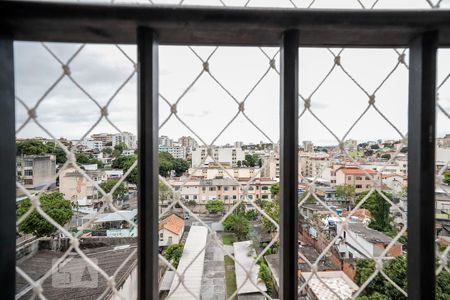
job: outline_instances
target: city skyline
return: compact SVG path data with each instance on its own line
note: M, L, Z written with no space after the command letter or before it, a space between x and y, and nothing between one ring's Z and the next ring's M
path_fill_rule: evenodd
M65 76L37 108L38 121L58 138L62 136L71 139L78 139L100 118L100 109ZM210 78L205 72L177 105L178 116L208 144L213 140L238 112L238 104ZM105 105L113 93L134 71L133 66L118 49L110 45L87 45L70 64L71 76L101 105ZM335 70L311 99L311 108L316 116L328 126L340 139L366 107L369 99L341 70ZM238 101L242 101L254 85L269 67L268 59L262 54L255 55L257 48L220 47L214 54L208 64L212 73ZM39 98L61 73L61 67L40 44L19 42L15 44L16 58L16 95L31 108ZM160 94L173 104L202 70L202 64L187 47L175 47L161 46L160 57ZM272 68L245 102L245 113L274 143L279 139L279 76ZM350 74L368 91L373 91L398 61L397 54L391 49L346 49L341 55L341 60ZM404 64L400 66L376 94L375 102L380 111L405 135L407 129L407 95L408 85L407 70ZM310 95L333 65L333 56L325 49L300 48L300 93L305 98ZM121 131L137 132L137 106L136 73L131 78L108 107L108 117ZM396 139L401 136L371 107L366 114L346 138L359 140L384 139ZM222 145L238 140L248 142L270 141L240 113L214 144ZM299 140L310 140L319 145L331 145L337 143L333 136L307 111L299 120ZM194 135L173 116L160 130L160 135L178 136ZM48 47L64 60L68 58L78 49L79 45L49 43ZM438 82L442 81L450 65L448 50L439 50ZM437 135L442 136L449 133L450 120L438 110L437 115ZM30 121L18 134L20 138L47 135ZM450 110L450 85L443 85L439 93L439 102L444 110ZM26 110L16 100L16 127L20 126L28 116ZM118 132L104 118L91 132ZM170 115L170 108L164 100L160 99L160 125ZM212 53L214 47L194 47L204 60ZM135 46L120 46L132 59L136 59ZM264 48L270 57L276 54L277 48ZM304 106L300 99L300 113ZM331 49L336 55L340 49ZM275 61L278 67L278 54Z

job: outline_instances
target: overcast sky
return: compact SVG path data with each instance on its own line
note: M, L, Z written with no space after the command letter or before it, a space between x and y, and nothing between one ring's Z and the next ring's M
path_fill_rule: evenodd
M71 75L103 107L118 87L133 73L133 65L114 45L85 45L79 54L70 64ZM205 72L178 104L178 116L202 137L209 144L238 112L238 104ZM96 121L100 115L98 107L66 77L49 94L37 108L38 120L57 137L76 139L82 136ZM366 107L369 99L348 77L340 68L336 67L325 83L311 98L311 107L314 113L335 132L338 137L342 137ZM270 62L258 48L242 48L220 47L210 59L210 71L238 101L242 101L254 85L267 70ZM58 62L38 43L16 42L15 46L16 94L31 107L56 80L61 74L62 69ZM174 47L160 46L160 93L171 103L175 102L202 70L202 62L186 47ZM372 93L397 63L397 54L391 49L346 49L341 55L341 64L368 92ZM264 131L271 140L277 141L279 136L279 76L272 68L246 101L245 112L252 121ZM389 79L376 94L376 105L404 134L407 129L407 104L408 72L404 65L400 65ZM307 98L333 66L334 58L327 49L301 48L300 53L300 93ZM110 119L123 131L136 132L137 119L136 74L112 101L109 107ZM398 134L372 107L348 136L359 141L381 139L399 138ZM270 141L240 114L215 143L222 144L237 141L251 142ZM336 140L307 112L299 120L300 141L310 140L319 145L336 144ZM377 8L429 8L425 0L380 0ZM176 138L183 135L193 135L173 116L161 129L160 134ZM48 43L49 47L64 63L80 45ZM440 50L438 58L438 79L439 83L450 71L450 50ZM338 1L340 8L361 8L357 1L316 0L313 7L320 8L336 7ZM32 122L18 133L18 137L48 136ZM439 96L441 105L450 112L450 81L440 89ZM438 135L450 133L450 121L442 113L438 113ZM289 1L272 1L252 0L249 6L292 6ZM21 104L16 102L17 128L23 123L27 115ZM91 133L117 131L103 119ZM160 100L160 122L164 121L170 113L169 105ZM205 60L215 47L194 47L199 55ZM136 46L121 46L131 59L136 60ZM185 1L186 4L218 4L213 1ZM272 57L279 50L275 48L263 48ZM241 5L247 1L224 1L228 5ZM441 7L450 7L450 1L443 0ZM300 6L308 5L308 1L295 1ZM373 1L360 1L369 7ZM158 3L167 3L172 1L154 1ZM341 49L330 49L336 53Z

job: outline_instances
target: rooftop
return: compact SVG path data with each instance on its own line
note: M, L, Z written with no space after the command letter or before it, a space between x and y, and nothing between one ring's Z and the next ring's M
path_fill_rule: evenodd
M358 290L358 286L342 271L330 271L326 272L318 272L314 275L308 272L303 272L302 276L304 280L308 280L312 275L312 277L308 283L310 290L318 300L331 300L346 299L350 299L354 291ZM327 285L326 287L324 283Z
M90 267L80 264L80 257L78 253L72 251L64 261L60 264L59 271L61 275L61 267L64 272L69 272L72 278L80 278L83 282L94 283L96 287L62 287L54 282L53 276L50 276L42 282L43 294L48 299L68 300L79 299L96 299L107 289L107 283L105 278ZM110 276L112 276L130 255L134 255L132 259L128 260L115 277L116 279L116 286L119 288L133 268L136 261L136 256L133 252L136 250L136 245L129 245L127 246L107 246L91 248L81 250L91 259L96 260L98 266ZM43 277L45 273L49 271L54 261L62 257L63 252L47 250L39 250L36 254L17 262L17 266L35 281ZM32 298L33 291L27 281L16 272L16 299L28 299ZM93 281L97 279L97 283Z
M160 220L159 225L159 230L165 229L179 235L182 233L185 223L185 221L180 217L176 214L174 213L165 218Z
M378 173L374 170L368 169L350 168L348 168L344 167L339 169L335 172L341 171L346 175L361 175L372 174L376 174Z
M371 243L382 243L387 244L391 242L392 238L383 233L373 229L367 227L363 224L359 223L349 223L348 226L349 230L363 237L363 238Z

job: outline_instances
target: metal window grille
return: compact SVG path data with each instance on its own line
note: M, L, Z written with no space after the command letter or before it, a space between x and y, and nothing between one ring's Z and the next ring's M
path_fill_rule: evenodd
M87 136L103 118L120 132L119 128L108 118L108 105L137 72L138 76L139 162L130 167L113 190L107 194L79 167L79 172L97 188L110 209L118 211L112 201L112 193L136 166L139 171L139 225L131 222L139 231L139 245L137 251L139 276L138 289L140 299L157 299L159 261L175 271L171 264L158 254L158 220L172 207L178 204L188 211L201 223L206 224L193 213L173 188L174 198L167 209L160 216L158 204L158 181L162 182L172 188L162 177L158 177L158 131L171 118L176 118L209 149L203 160L210 157L227 173L213 155L211 148L215 141L240 113L272 143L276 143L245 113L245 102L232 94L214 75L208 64L218 47L205 59L190 47L202 64L203 70L176 101L171 101L158 93L158 48L160 44L195 45L280 46L280 68L276 64L277 53L272 57L260 48L268 63L267 71L248 93L251 94L268 72L278 72L281 81L280 128L281 221L279 225L249 198L247 191L255 176L244 185L236 181L245 196L229 210L222 222L244 199L278 228L281 244L280 299L293 299L316 277L337 299L341 298L317 275L317 264L339 238L339 234L325 247L316 262L308 261L298 249L297 211L310 195L334 213L314 192L317 175L309 185L308 195L298 203L297 194L298 180L306 181L297 169L298 132L303 130L297 123L309 112L337 141L341 148L347 136L369 109L374 109L394 129L409 148L408 221L379 257L372 257L376 262L376 270L352 297L356 298L378 273L410 299L430 299L434 297L435 274L449 269L447 259L450 247L437 255L437 272L435 265L434 214L435 165L435 128L436 108L449 118L445 107L436 102L436 91L446 84L449 75L436 85L436 52L438 47L448 47L450 43L450 15L448 11L382 11L378 12L352 11L337 12L314 10L315 0L307 5L310 10L264 10L228 8L224 9L190 7L180 8L59 4L6 1L0 4L1 15L0 58L0 93L2 101L2 141L0 163L4 169L0 176L3 187L0 198L14 200L16 184L32 201L33 207L23 218L15 220L15 205L13 201L1 201L0 207L2 222L0 233L1 280L5 297L12 299L15 293L14 275L16 271L27 280L37 296L44 298L41 282L33 280L15 265L15 227L30 213L35 210L72 240L71 246L60 262L74 249L109 283L105 295L110 292L117 294L115 274L111 277L79 249L79 241L47 215L40 206L38 197L30 194L22 184L15 182L15 134L30 122L34 122L49 135L54 136L38 121L36 109L54 87L66 76L101 110L99 118L83 137ZM32 108L14 95L14 72L12 44L16 40L97 43L135 43L138 47L138 61L134 61L117 45L133 66L129 76L115 91L105 106L86 91L70 73L70 63L83 50L84 44L66 61L62 60L43 42L43 46L56 59L63 69L61 75ZM316 88L307 98L299 90L299 50L303 46L328 47L409 47L410 62L405 62L405 50L394 50L399 57L393 68L374 91L370 91L351 75L341 60L343 49L336 52L330 49L333 66ZM237 104L237 114L211 143L207 143L177 115L177 105L195 84L199 77L209 75ZM356 86L367 96L368 105L341 139L317 114L312 98L335 69L341 69ZM409 71L409 118L408 139L376 105L376 93L398 68L405 66ZM408 227L408 291L403 290L383 272L384 256ZM368 173L367 177L374 185L369 194L354 208L353 212L367 200L371 193L378 193L397 210L406 221L406 214L384 194L376 177ZM312 269L311 276L299 287L297 275L297 257L304 259ZM15 129L14 105L16 101L25 107L29 117L23 125ZM160 98L170 107L170 115L160 123L158 112ZM176 273L180 288L193 293L185 283L184 273ZM68 158L66 165L76 161L74 154L60 143ZM229 255L213 231L209 230L210 243L216 242ZM246 280L252 281L249 271L230 255L246 272ZM275 236L258 258L262 256L279 237ZM438 8L441 2L427 1L431 7ZM120 269L130 260L134 259L135 251L125 260ZM342 154L358 165L345 149ZM441 177L449 162L436 173ZM373 9L379 1L374 1L368 8ZM362 8L367 8L363 1L358 1ZM51 276L52 268L43 278ZM386 165L395 160L395 154ZM266 297L271 297L261 290Z

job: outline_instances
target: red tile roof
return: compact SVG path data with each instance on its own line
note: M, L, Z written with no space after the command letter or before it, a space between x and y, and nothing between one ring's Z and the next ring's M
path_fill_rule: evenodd
M372 174L376 174L378 173L374 170L368 169L350 168L341 168L336 171L341 171L346 175L361 175Z
M159 230L164 229L166 229L174 233L179 235L181 234L185 224L185 222L182 218L175 214L171 214L171 215L161 220L159 224Z

